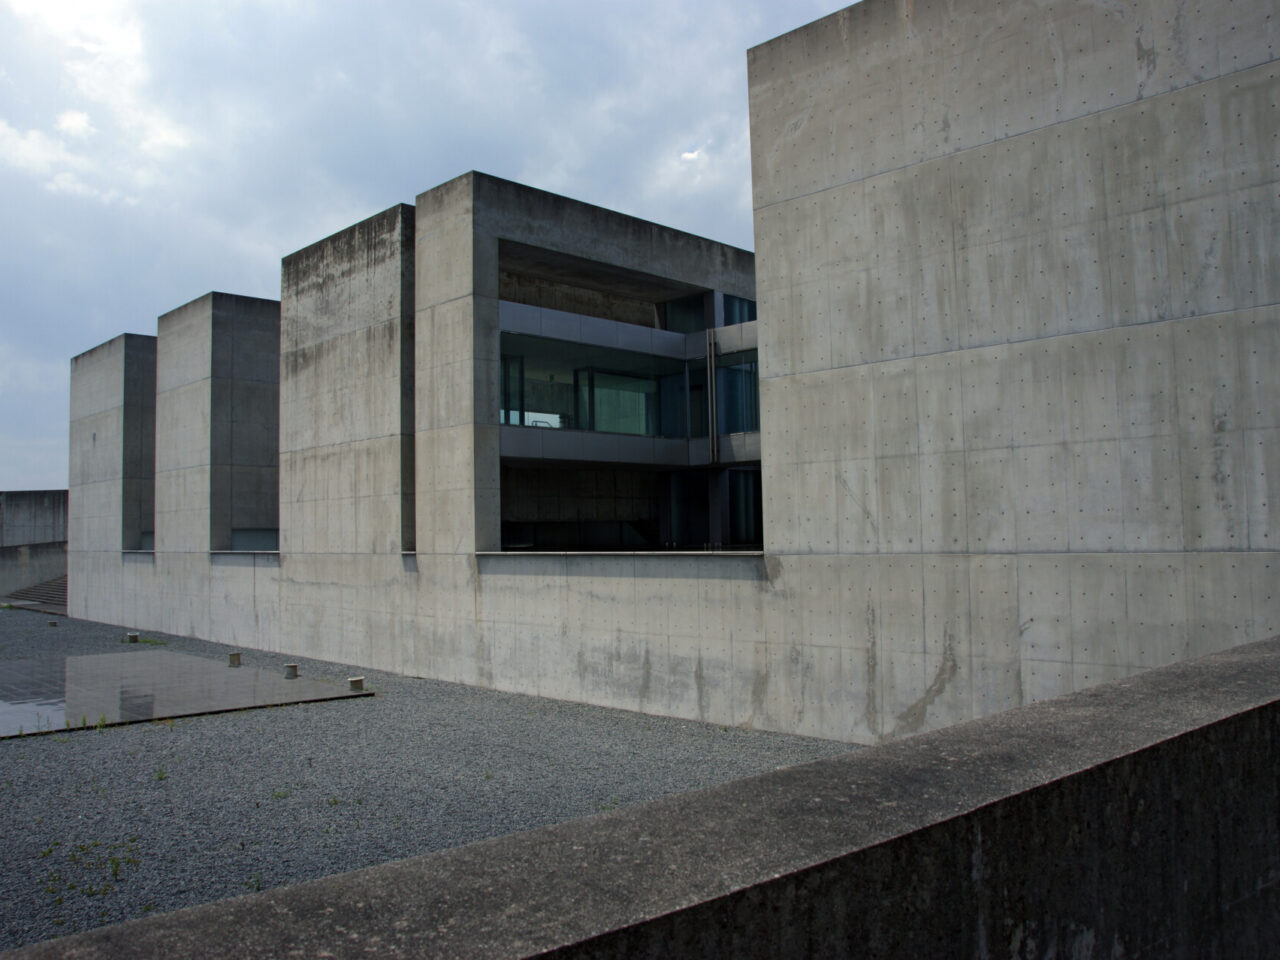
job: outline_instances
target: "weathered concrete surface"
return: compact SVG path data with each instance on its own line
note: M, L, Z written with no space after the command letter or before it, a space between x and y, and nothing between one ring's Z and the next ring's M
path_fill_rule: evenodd
M265 893L137 921L15 951L14 958L331 956L570 957L840 957L1264 956L1272 950L1280 925L1280 637L842 758L811 763L609 814Z
M858 738L907 733L1077 688L1278 631L1276 515L1280 500L1280 397L1273 371L1280 362L1280 267L1275 14L1269 2L1048 2L1029 7L971 2L867 0L749 52L759 305L765 539L780 603L765 603L766 636L799 651L837 650L868 719Z
M278 525L278 387L280 334L278 301L212 292L158 318L156 406L156 552L163 554L232 550L236 530L275 529Z
M281 550L293 553L398 553L414 548L413 400L414 396L414 212L408 205L398 205L284 258L282 265L280 415Z
M68 613L75 617L101 613L122 624L131 608L120 588L132 589L132 556L121 552L138 550L154 530L154 471L156 338L126 333L71 359L68 551Z

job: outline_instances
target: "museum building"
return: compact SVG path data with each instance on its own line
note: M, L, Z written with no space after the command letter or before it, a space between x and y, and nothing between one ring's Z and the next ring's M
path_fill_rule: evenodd
M1032 9L972 2L867 0L748 51L756 254L480 173L468 173L283 258L280 301L211 293L159 317L155 337L126 333L71 360L69 611L73 616L500 689L704 720L870 743L938 727L1280 632L1276 542L1280 502L1280 129L1274 17L1265 1L1183 4L1173 27L1165 2L1051 0Z

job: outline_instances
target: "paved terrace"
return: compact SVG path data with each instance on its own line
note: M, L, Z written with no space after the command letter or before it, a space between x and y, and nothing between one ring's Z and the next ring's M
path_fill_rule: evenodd
M0 847L6 854L0 874L0 950L112 923L315 878L569 820L848 751L849 745L681 721L500 693L255 651L242 651L245 666L283 672L285 662L299 662L301 676L341 681L360 673L377 696L0 740ZM225 662L233 647L144 631L139 644L121 644L125 629L20 610L0 610L0 663L39 657L165 650Z

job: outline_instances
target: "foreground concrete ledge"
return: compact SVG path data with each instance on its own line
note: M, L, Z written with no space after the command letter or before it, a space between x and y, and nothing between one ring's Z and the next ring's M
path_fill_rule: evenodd
M1280 637L910 739L566 824L101 929L12 951L7 957L386 957L946 955L978 956L1262 954L1278 933L1280 890Z

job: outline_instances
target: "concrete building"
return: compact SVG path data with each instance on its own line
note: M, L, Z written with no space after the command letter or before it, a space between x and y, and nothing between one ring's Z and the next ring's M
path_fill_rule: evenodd
M869 0L749 51L756 255L480 174L466 174L284 259L280 304L214 293L161 318L156 339L126 335L74 359L72 369L70 611L73 615L551 697L869 743L942 726L1280 632L1275 570L1280 448L1277 26L1265 1L1045 3L1029 8L966 2Z

